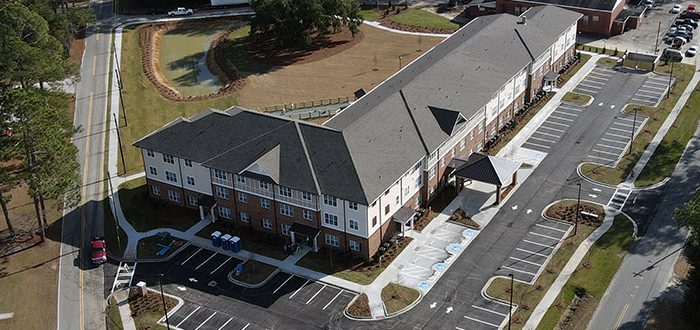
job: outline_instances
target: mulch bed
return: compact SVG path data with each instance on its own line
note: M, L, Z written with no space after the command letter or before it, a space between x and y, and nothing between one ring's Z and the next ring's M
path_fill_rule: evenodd
M369 306L368 299L367 295L363 293L347 308L347 314L354 317L359 318L371 318L371 311Z
M469 228L475 229L479 230L481 228L479 224L474 221L466 212L461 206L456 210L455 210L448 220L449 221L463 225Z
M387 17L388 18L383 18L378 21L380 24L391 28L397 30L405 31L410 32L426 33L443 34L451 34L455 32L455 29L449 29L429 28L403 24L395 22L391 20Z
M560 202L551 206L547 209L545 214L550 217L572 223L576 221L576 212L577 206L575 201L571 202L570 201L563 205ZM601 206L585 202L581 202L580 207L580 211L583 212L597 214L597 218L582 214L579 219L579 223L586 225L597 227L603 222L605 214Z
M561 329L582 330L586 329L588 322L584 322L590 320L597 307L597 302L594 297L586 293L583 297L576 296L572 301L558 323L556 329Z
M382 256L381 267L385 267L391 263L405 248L412 241L412 237L404 237L398 236L395 243L390 247L387 250ZM354 271L363 272L371 271L380 267L380 262L373 257L371 260L355 267Z
M146 296L142 296L133 288L129 293L128 301L131 312L134 317L147 312L152 312L163 313L163 303L160 294L150 291L147 292ZM165 296L165 301L168 312L178 304L177 300L167 296Z
M509 193L514 189L515 185L513 184L506 186L501 192L501 198L502 200L506 198Z

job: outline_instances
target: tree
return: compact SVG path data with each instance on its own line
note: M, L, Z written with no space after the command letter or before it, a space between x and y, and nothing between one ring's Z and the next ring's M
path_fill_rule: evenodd
M358 32L362 19L359 13L360 8L358 0L251 0L251 7L257 12L251 23L251 35L266 35L275 37L282 45L307 47L311 45L314 37L323 38L329 33L338 33L343 25L348 26L353 36Z
M11 236L14 236L15 230L10 217L7 203L8 204L11 199L11 195L6 194L6 187L12 185L13 183L12 179L9 173L2 168L0 168L0 206L2 210L7 226L9 232Z
M700 188L695 193L694 197L681 208L674 211L674 218L678 221L680 225L689 229L690 233L690 238L685 247L685 254L691 266L686 280L687 288L685 292L685 304L690 319L696 323L700 321L700 316L697 312L697 309L700 304Z

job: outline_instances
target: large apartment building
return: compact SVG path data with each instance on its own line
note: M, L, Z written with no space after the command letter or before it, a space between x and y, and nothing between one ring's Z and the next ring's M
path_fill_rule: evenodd
M318 125L234 107L225 111L208 109L193 117L176 119L133 144L141 149L151 197L166 200L183 207L199 208L202 218L250 226L259 231L307 242L316 250L323 246L345 250L370 258L383 242L404 229L415 208L425 205L448 179L450 172L448 165L453 158L466 159L470 153L480 150L492 136L512 119L514 113L542 89L545 75L573 59L576 27L580 14L552 6L532 8L518 17L506 13L477 18L369 92L323 125Z

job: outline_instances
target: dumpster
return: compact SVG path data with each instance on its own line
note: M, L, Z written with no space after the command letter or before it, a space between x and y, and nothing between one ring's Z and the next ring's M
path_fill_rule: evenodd
M221 245L221 237L222 233L218 231L214 231L211 235L212 243L214 247L220 247Z
M229 242L231 238L231 235L227 234L223 234L225 235L221 236L221 246L224 250L228 250L230 249Z
M239 237L235 236L233 236L229 241L229 249L234 252L236 252L236 253L241 251L241 240Z

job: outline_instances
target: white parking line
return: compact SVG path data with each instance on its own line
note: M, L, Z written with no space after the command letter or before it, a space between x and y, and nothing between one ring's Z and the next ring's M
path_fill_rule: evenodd
M482 307L474 305L472 305L472 307L477 309L492 313L497 315L504 316L504 317L508 315L509 314L502 313L492 310Z
M501 267L507 269L522 273L534 276L536 276L536 274L531 272L526 271L506 266L503 266Z
M344 290L340 290L337 295L322 308L322 310L324 310L339 296L344 292Z
M597 90L593 90L585 88L584 88L579 85L574 89L575 93L577 91L583 92L585 94L597 94L598 92Z
M560 104L559 108L567 110L570 110L578 112L582 112L583 110L584 109L570 107L566 105L562 104Z
M273 291L273 295L274 294L278 291L290 280L294 277L293 273L291 276L290 274L290 277L285 280L278 288Z
M523 145L527 144L530 145L543 148L549 149L552 147L547 146L534 143L530 142L528 142L526 141Z
M578 117L578 114L571 113L564 111L556 111L553 113L561 114L569 116Z
M533 136L531 136L530 139L532 139L546 142L556 144L556 141L544 139Z
M246 324L241 330L243 330L247 329L250 324L250 323Z
M200 247L199 250L198 250L195 252L184 261L180 264L183 265L186 263L199 252L204 249Z
M544 126L544 122L540 127L541 128L558 132L565 133L565 130L557 129L558 128L553 128L546 126Z
M637 95L643 95L645 96L650 95L655 98L660 98L663 94L663 92L658 91L640 90L642 89L638 90Z
M655 101L659 99L659 97L657 96L652 96L639 94L635 94L632 99L651 101Z
M516 248L516 250L527 253L540 256L543 257L549 257L549 255L542 254L537 252L535 252L520 248Z
M526 260L510 256L509 258L515 260L519 262L523 262L537 266L542 266L542 264L540 264Z
M625 136L617 134L607 132L603 135L608 135L621 138L625 138L625 140L629 139L629 136ZM627 143L626 141L625 143Z
M551 124L552 124L565 127L568 127L571 126L566 124L554 122L550 121L546 121L546 123Z
M197 330L199 329L208 321L216 314L218 313L216 312L215 312L212 314L203 322L196 328L194 329Z
M467 319L481 323L487 325L497 328L500 328L500 326L484 321L474 318L467 316L463 316Z
M634 119L625 117L619 117L615 119L620 120L626 121L633 122L634 122Z
M566 230L565 230L549 226L538 223L535 225L537 226L553 230L563 232L561 233L565 233L568 231Z
M590 83L600 85L605 85L606 83L607 82L602 82L598 81L588 78L586 79L584 79L582 83L586 83L586 84ZM595 87L599 88L601 88L603 87L597 86Z
M323 290L326 286L325 284L321 287L322 288L318 290L317 293L312 296L306 303L307 304L308 304Z
M541 131L536 131L532 134L540 134L553 137L559 139L561 136L556 135L548 133L540 132Z
M602 154L607 154L615 156L619 156L619 153L614 153L600 150L596 149L591 150L594 152L604 153Z
M178 327L187 320L187 319L201 308L201 306L199 306L194 310L182 320L175 326Z
M198 266L194 269L198 269L202 266L207 262L213 258L213 257L219 253L216 252L208 258Z
M308 280L292 294L289 298L290 299L291 299L307 285L310 281L310 279L306 279Z
M217 329L220 330L224 328L227 324L231 322L233 318L229 318L222 326Z
M553 118L555 119L562 120L570 122L572 122L575 120L568 118L560 117L552 115L550 115L549 118Z
M456 327L454 328L457 330L466 330L464 328Z
M601 141L604 141L614 143L622 144L626 145L627 143L627 141L611 140L612 139L601 138Z
M597 146L613 149L621 150L625 150L627 148L625 147L620 147L607 145L598 143Z
M591 158L592 159L597 163L600 164L605 164L600 162L601 160L604 161L609 162L607 163L612 163L616 161L615 159L609 159L604 157L588 155L587 157Z
M643 84L643 85L648 84L662 86L668 86L668 80L664 79L658 79L648 78Z
M610 130L620 131L625 132L629 132L626 130L613 127L609 127Z
M556 246L556 244L554 245L548 245L532 241L523 239L522 241L528 243L544 247L552 249L554 249L554 246Z
M584 88L589 90L593 90L597 92L603 88L600 86L592 85L585 81L583 82L581 82L578 87L584 87Z
M641 103L643 105L651 105L655 103L655 102L652 101L639 99L635 97L630 100L635 101Z
M667 84L664 84L664 86L655 85L651 85L643 84L641 88L638 90L643 90L647 88L652 89L658 91L663 91L665 92L667 88Z
M559 241L562 239L560 238L554 237L543 234L537 233L536 232L528 231L528 233L538 236L554 240Z
M210 271L210 275L217 271L218 270L225 264L233 258L234 257L230 257L222 263L211 272Z
M630 127L630 128L635 126L638 127L638 125L627 124L622 122L616 122L612 125L617 125L625 127Z

